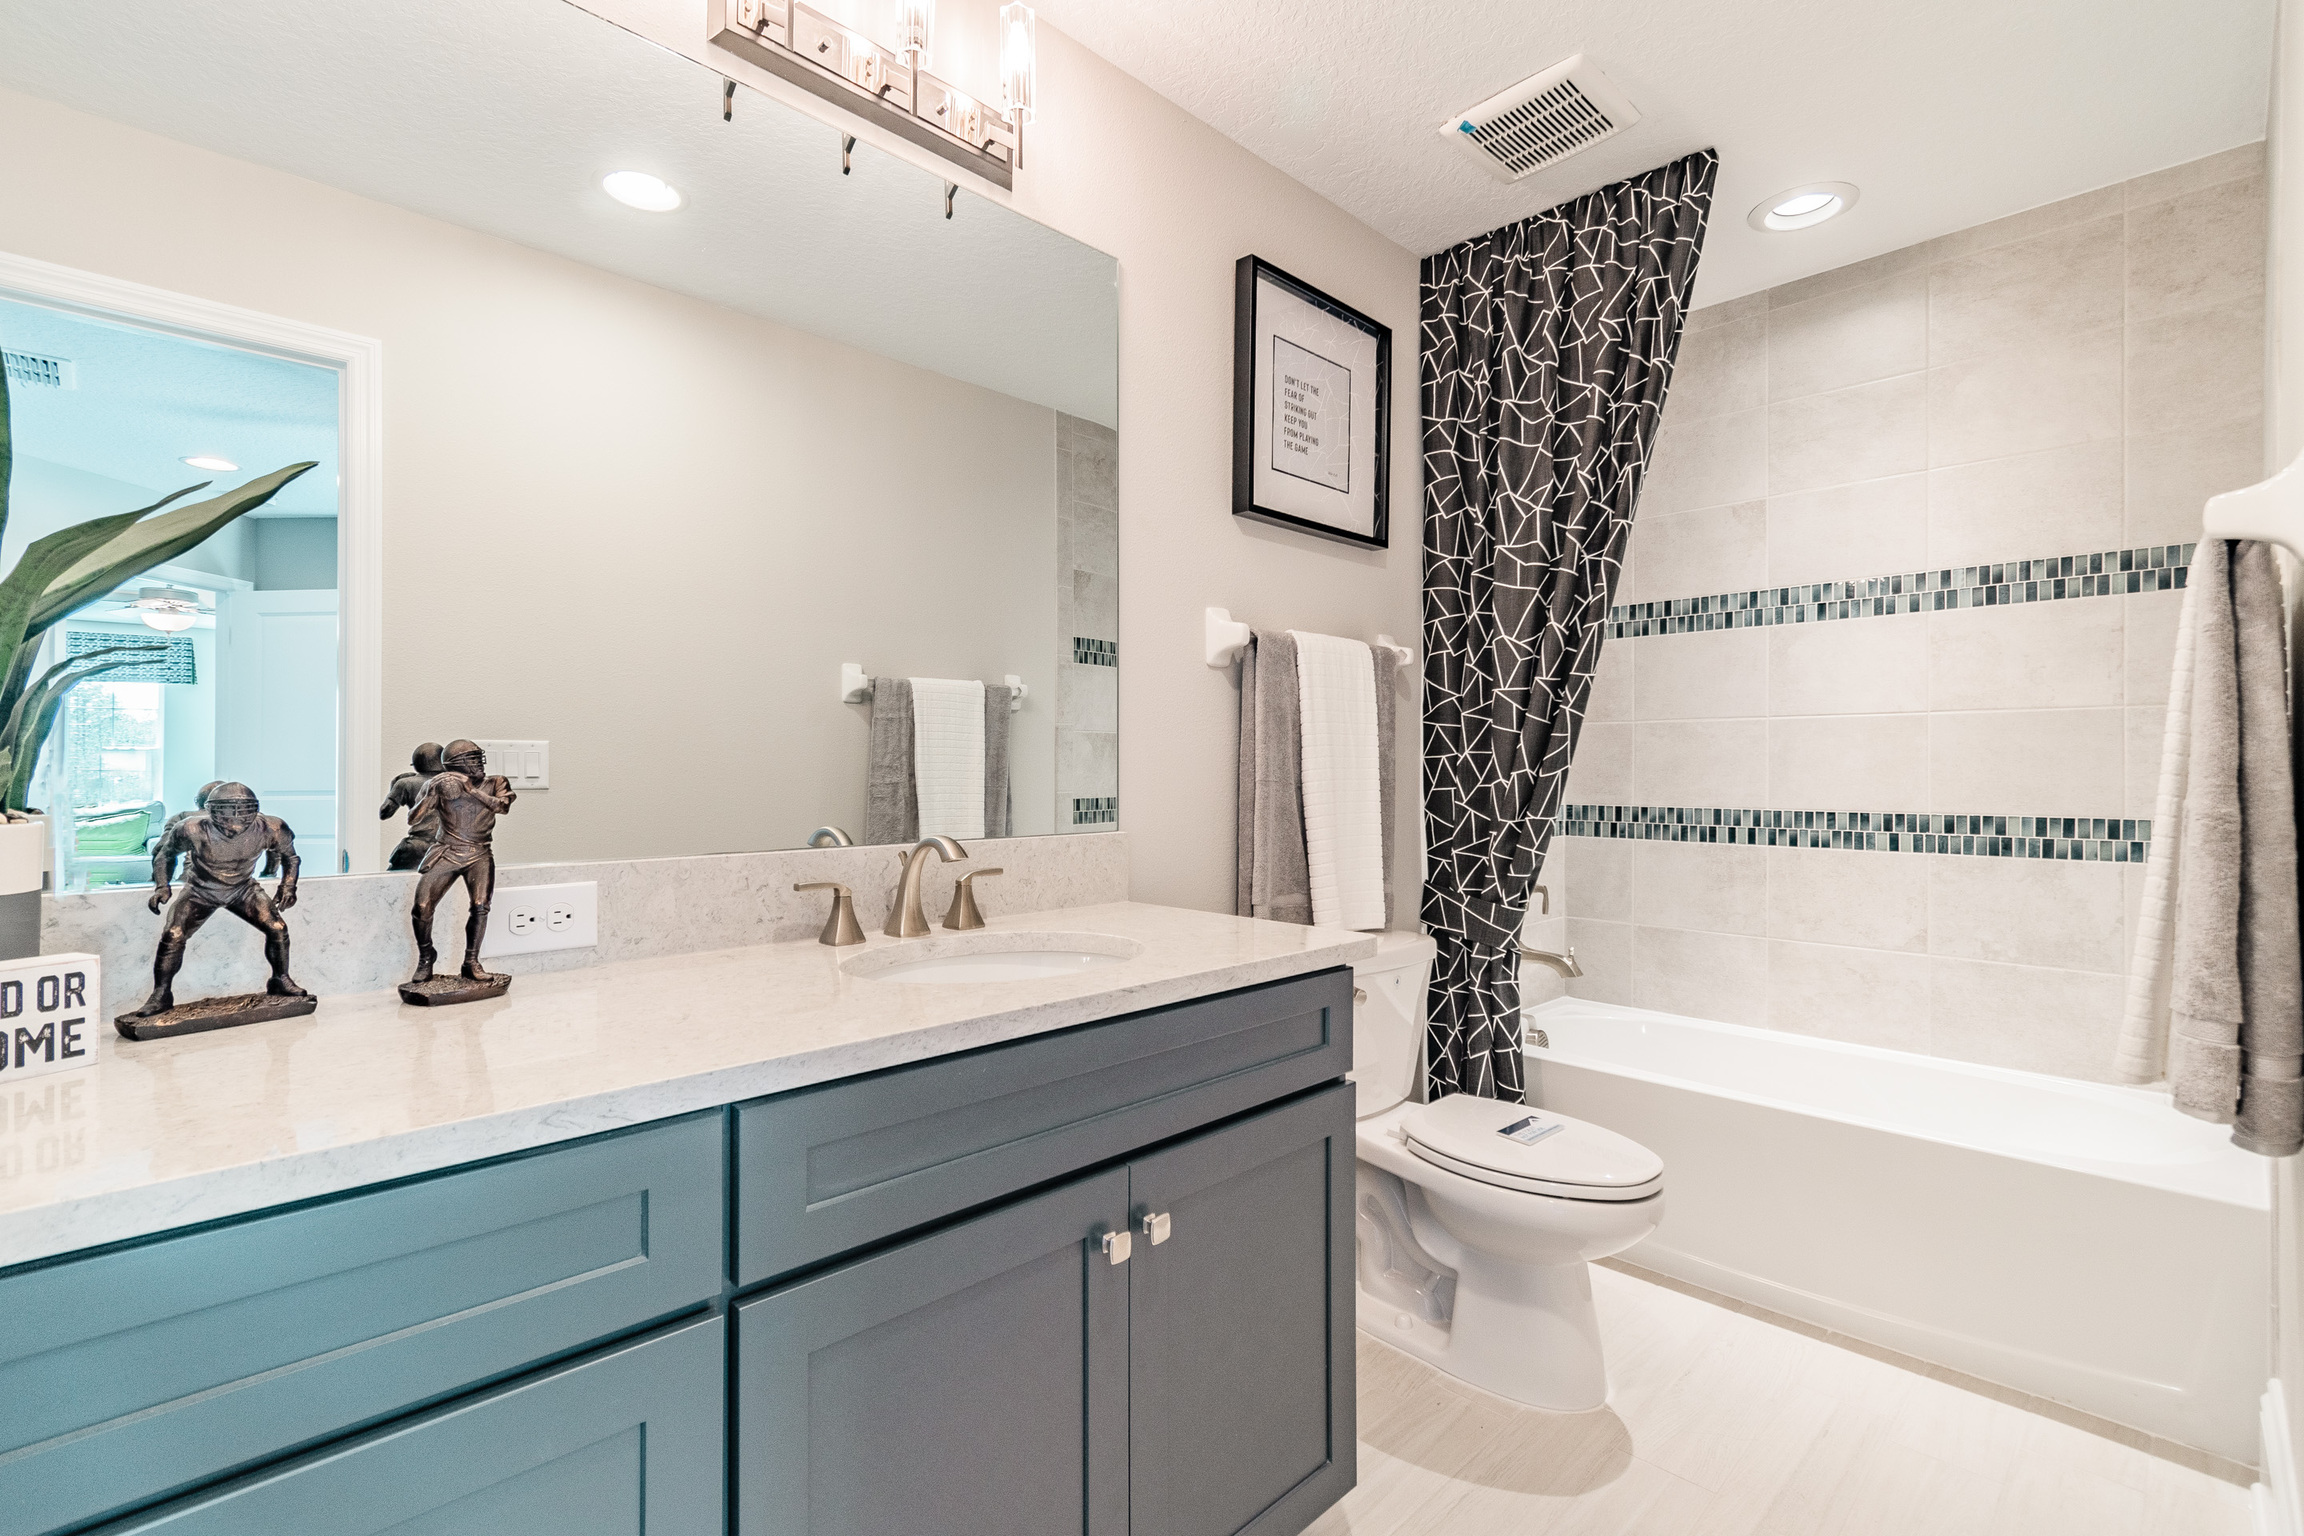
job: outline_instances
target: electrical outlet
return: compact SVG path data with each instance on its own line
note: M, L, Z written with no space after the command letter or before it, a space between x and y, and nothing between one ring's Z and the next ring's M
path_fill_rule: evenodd
M588 881L553 885L497 889L482 942L482 958L554 950L596 947L598 942L597 883Z
M487 773L506 777L515 791L543 790L549 788L549 741L481 740L477 743L485 754Z

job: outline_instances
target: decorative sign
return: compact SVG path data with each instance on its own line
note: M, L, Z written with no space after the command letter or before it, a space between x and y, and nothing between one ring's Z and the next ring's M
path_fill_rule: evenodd
M1234 481L1235 514L1372 547L1387 546L1390 329L1250 255L1237 265Z
M96 1066L101 1020L96 1011L102 1000L100 961L94 954L67 953L0 962L0 1055L0 1090L37 1075Z

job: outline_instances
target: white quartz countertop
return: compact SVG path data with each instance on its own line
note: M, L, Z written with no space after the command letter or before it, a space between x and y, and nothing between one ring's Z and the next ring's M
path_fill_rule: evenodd
M1086 971L1034 981L903 984L848 976L841 962L899 945L875 933L865 946L833 948L807 941L633 961L520 978L503 998L435 1010L403 1005L392 991L325 998L313 1016L140 1044L106 1035L99 1066L0 1086L0 1267L314 1197L1339 965L1374 955L1374 936L1123 902L995 919L986 932L1091 933L1135 941L1140 954Z

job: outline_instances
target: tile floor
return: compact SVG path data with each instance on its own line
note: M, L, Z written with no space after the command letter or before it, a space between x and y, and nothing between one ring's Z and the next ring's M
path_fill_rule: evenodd
M1360 1485L1310 1529L1309 1536L2024 1536L2246 1536L2251 1526L2245 1488L2089 1432L1618 1270L1596 1266L1592 1274L1615 1387L1609 1408L1576 1416L1522 1409L1462 1384L1363 1334L1359 1336Z

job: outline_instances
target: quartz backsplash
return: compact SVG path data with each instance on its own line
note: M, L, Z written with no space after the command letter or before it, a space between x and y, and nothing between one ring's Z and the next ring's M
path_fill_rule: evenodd
M808 938L819 931L829 910L830 892L794 893L795 883L832 880L851 886L866 931L877 933L896 886L902 850L891 845L672 858L521 865L501 871L498 890L590 880L598 886L599 943L595 947L488 958L489 969L517 975ZM295 979L319 997L384 990L408 978L416 960L408 913L415 877L412 872L308 878L289 917ZM998 866L1004 873L977 883L978 898L988 916L1125 901L1129 883L1125 833L972 841L970 860L947 865L931 857L924 869L923 902L932 922L941 915L958 874ZM103 962L106 1018L132 1007L148 993L160 919L147 910L149 886L43 897L43 950L94 952ZM258 932L221 913L194 940L175 989L180 999L263 988L266 971ZM443 903L436 922L443 971L461 963L465 899L459 886Z

